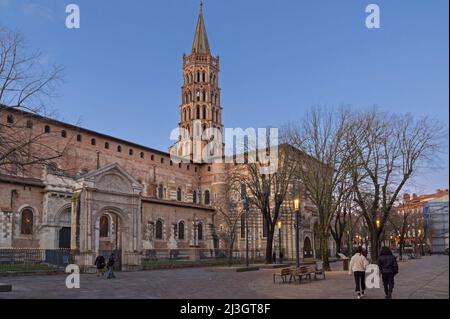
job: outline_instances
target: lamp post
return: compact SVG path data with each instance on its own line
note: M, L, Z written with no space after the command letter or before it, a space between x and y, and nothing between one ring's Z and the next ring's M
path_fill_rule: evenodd
M245 228L246 234L246 266L248 269L249 265L249 238L248 240L249 234L249 230L248 226L249 222L248 223L249 215L249 208L248 199L246 195L245 195L243 199L244 208L245 212L245 224L246 230Z
M299 237L299 230L300 224L299 226L300 218L300 199L296 198L294 201L295 217L295 234L296 246L295 244L296 250L296 267L299 268L300 266L300 256Z
M243 202L243 205L245 217L245 231L246 251L246 266L248 269L249 265L249 238L248 240L249 234L248 222L249 216L249 203L248 196L247 194L245 185L241 185L241 198Z
M278 225L279 235L279 253L280 263L282 263L281 257L282 255L282 248L281 231L282 223L280 219L277 224Z

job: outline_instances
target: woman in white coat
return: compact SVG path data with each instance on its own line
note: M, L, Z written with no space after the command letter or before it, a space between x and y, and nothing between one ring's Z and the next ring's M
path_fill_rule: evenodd
M349 270L349 275L354 274L355 282L356 286L355 290L357 294L357 298L359 299L364 296L364 292L366 288L365 283L365 276L366 268L369 264L367 259L363 254L362 247L357 247L357 251L350 261Z

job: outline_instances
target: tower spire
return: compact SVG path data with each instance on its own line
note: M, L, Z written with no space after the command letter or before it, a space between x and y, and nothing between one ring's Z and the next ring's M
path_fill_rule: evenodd
M193 45L192 49L193 53L194 51L198 54L210 54L210 50L209 45L206 29L203 17L203 0L200 0L200 11L198 20L195 33Z

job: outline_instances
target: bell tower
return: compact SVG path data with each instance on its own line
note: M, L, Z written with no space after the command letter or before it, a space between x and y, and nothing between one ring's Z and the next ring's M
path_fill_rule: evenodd
M213 57L211 53L204 20L203 15L203 4L200 0L200 11L195 32L191 53L189 55L183 54L183 72L182 103L180 106L180 120L179 124L180 132L180 141L178 142L177 155L189 160L199 161L203 161L202 154L206 145L209 144L208 152L210 156L218 156L223 154L222 131L222 110L220 97L219 78L219 56Z

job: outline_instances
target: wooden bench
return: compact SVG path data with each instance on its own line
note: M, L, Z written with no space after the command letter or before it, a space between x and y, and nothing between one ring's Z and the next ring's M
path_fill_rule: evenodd
M295 282L296 277L298 277L299 281L300 284L303 277L308 278L311 282L311 275L314 274L315 274L315 270L310 268L309 266L301 266L301 267L296 269L291 272L291 278L293 277Z
M275 273L273 275L273 280L274 284L275 282L276 277L280 277L282 278L282 282L285 283L287 282L287 277L289 276L291 278L292 273L292 269L290 268L283 268L279 271L281 272ZM290 281L290 279L288 280Z

